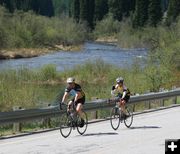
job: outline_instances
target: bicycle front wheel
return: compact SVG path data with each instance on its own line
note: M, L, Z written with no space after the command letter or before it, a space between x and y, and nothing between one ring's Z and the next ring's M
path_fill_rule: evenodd
M82 111L81 116L81 118L78 114L77 117L77 130L80 135L82 135L86 132L88 123L88 120L86 112Z
M111 125L114 130L117 130L120 124L120 115L119 108L117 107L113 107L110 114L110 121Z
M69 136L72 130L72 122L70 118L67 114L68 113L65 113L61 115L60 122L60 132L63 137L66 138Z
M127 116L124 120L124 122L125 126L129 128L132 124L133 120L133 112L130 111L130 109L126 108L126 114Z

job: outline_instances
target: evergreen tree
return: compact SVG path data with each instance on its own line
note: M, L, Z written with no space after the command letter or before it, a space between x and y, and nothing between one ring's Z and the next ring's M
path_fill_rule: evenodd
M4 3L3 4L9 11L9 12L13 13L16 8L16 4L14 0L5 0L0 3Z
M39 14L42 15L50 17L54 16L54 10L52 0L42 0L44 1L40 0L39 4L40 4L39 10Z
M161 4L161 0L149 0L148 15L148 21L151 26L156 26L160 21L162 17Z
M134 12L133 23L133 27L139 27L139 26L141 27L145 25L147 21L148 17L148 4L149 0L136 0L135 13Z
M16 9L21 10L27 11L31 9L32 9L31 6L31 0L15 0L16 5Z
M0 3L2 5L4 5L12 14L16 9L20 10L29 11L27 10L32 10L39 14L51 17L52 16L54 15L54 10L52 0L42 0L44 1L40 0L1 0Z
M108 13L108 0L95 0L95 5L94 16L94 20L97 21L102 20L104 16Z
M121 0L122 2L122 7L123 5L122 10L123 8L122 12L123 10L123 16L128 17L129 16L131 11L134 11L135 7L135 4L136 0Z
M167 21L170 23L176 20L177 16L180 15L180 0L169 0L169 4L167 14Z
M55 15L58 16L63 15L61 14L66 15L67 15L73 10L69 10L72 9L70 4L72 4L74 0L52 0L54 8Z
M123 0L109 0L108 2L109 8L109 12L112 13L114 19L120 21L122 20L123 12L123 8L122 3L123 5Z
M162 12L165 12L167 10L168 6L168 4L169 0L161 0L161 4Z
M88 21L88 0L80 0L80 20L83 21Z
M72 6L72 10L73 18L77 21L75 22L79 22L80 14L80 0L73 0Z
M93 29L94 27L94 10L95 4L95 0L88 0L88 23L90 28Z

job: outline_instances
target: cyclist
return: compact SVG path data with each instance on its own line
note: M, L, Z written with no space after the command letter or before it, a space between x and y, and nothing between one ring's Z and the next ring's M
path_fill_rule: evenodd
M67 110L70 111L70 110L73 106L73 102L75 105L77 114L81 117L81 123L84 124L84 121L81 115L82 115L82 111L83 105L85 102L85 94L82 89L80 85L76 83L75 82L75 78L71 77L69 77L68 79L67 77L67 82L68 86L66 87L62 100L61 104L62 103L63 105L65 101L69 95L74 97L70 100L72 101L69 101Z
M126 109L125 111L125 105L128 101L130 97L130 93L129 89L125 86L124 81L125 80L121 77L118 77L116 80L116 85L112 87L111 94L112 95L120 98L119 104L119 108L120 106L123 112L125 117L126 117L126 111L125 113Z

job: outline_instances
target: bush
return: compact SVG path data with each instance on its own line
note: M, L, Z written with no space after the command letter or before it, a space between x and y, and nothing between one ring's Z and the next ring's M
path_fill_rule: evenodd
M20 48L41 47L52 46L56 44L62 44L66 45L79 44L83 42L84 42L87 37L87 31L85 25L81 23L77 23L72 19L67 17L57 18L59 17L50 18L43 16L37 15L34 13L30 11L28 12L16 11L12 14L8 13L4 8L0 7L0 42L1 48Z
M116 35L120 30L120 22L116 20L114 20L112 15L110 13L107 17L100 21L96 23L95 29L94 32L94 36L97 37L113 36L115 35L116 37Z

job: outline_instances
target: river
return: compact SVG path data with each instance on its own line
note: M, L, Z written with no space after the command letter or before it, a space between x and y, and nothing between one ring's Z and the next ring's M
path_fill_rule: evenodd
M90 61L94 61L98 59L100 59L107 63L112 64L119 67L123 67L124 68L132 65L134 60L137 59L143 66L143 61L142 59L147 56L147 49L142 48L138 49L137 48L133 49L124 49L120 48L115 45L87 42L86 42L83 47L82 51L65 52L63 51L57 52L50 54L43 55L38 57L28 58L16 59L4 60L0 60L0 70L7 69L29 68L32 69L36 68L40 68L45 65L49 64L53 64L56 65L56 69L59 71L62 71L66 69L70 69L74 67L75 65L82 64L90 60Z

